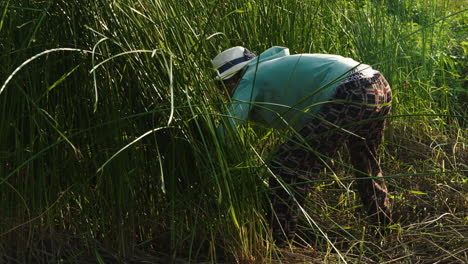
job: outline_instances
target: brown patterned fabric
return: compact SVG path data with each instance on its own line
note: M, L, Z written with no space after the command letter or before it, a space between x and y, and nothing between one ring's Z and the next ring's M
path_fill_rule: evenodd
M360 172L355 172L356 176L361 178L369 176L382 177L381 170L378 161L378 149L382 139L386 118L390 114L392 97L390 86L385 79L379 72L375 71L373 77L352 79L339 85L330 103L325 104L318 114L300 130L298 134L280 146L277 151L270 167L276 178L270 178L270 196L271 206L270 219L275 240L281 243L286 238L290 240L295 236L298 219L298 204L303 204L304 198L308 193L310 185L307 181L317 180L317 174L325 167L325 162L331 158L342 144L347 143L353 167ZM374 222L384 223L390 216L390 204L387 193L387 187L381 180L371 179L357 180L357 188L362 198L363 205ZM287 186L287 192L283 186Z

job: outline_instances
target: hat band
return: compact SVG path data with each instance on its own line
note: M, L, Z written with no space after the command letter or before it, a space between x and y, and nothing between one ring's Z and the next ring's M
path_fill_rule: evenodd
M226 63L220 67L219 66L218 71L220 74L232 67L236 65L245 61L248 61L249 59L245 57L241 57L230 61Z

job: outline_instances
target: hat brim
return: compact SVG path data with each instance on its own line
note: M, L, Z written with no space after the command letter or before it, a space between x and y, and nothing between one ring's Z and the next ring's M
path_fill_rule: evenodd
M222 73L223 74L217 74L219 75L215 78L218 80L226 80L234 76L235 74L236 73L243 69L250 61L245 61L235 65Z

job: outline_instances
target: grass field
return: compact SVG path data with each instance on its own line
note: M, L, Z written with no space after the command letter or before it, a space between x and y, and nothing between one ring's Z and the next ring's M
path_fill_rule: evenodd
M229 1L207 0L1 0L0 5L0 263L468 263L468 121L468 16L466 0L358 0L354 1L298 0L233 0ZM359 180L351 176L346 148L341 149L336 160L315 183L302 216L297 240L303 245L280 249L273 245L265 215L269 173L265 166L272 150L286 134L251 123L246 124L227 142L216 133L216 126L229 122L226 115L227 103L215 88L211 59L221 51L235 45L245 46L257 54L274 45L289 47L292 53L323 53L340 54L371 65L383 73L394 91L393 114L389 120L381 153L381 166L389 184L396 222L386 227L368 225L359 210L361 206L352 182Z

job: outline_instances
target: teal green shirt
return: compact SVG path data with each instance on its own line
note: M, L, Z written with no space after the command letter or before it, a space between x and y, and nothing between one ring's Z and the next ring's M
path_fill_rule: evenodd
M248 120L262 123L270 127L281 129L293 128L298 129L302 128L305 124L326 102L330 100L336 87L346 78L349 72L360 64L352 59L336 55L318 54L305 54L289 55L289 48L279 47L272 47L262 53L247 64L247 68L234 91L229 111L231 117L230 121L233 128Z

